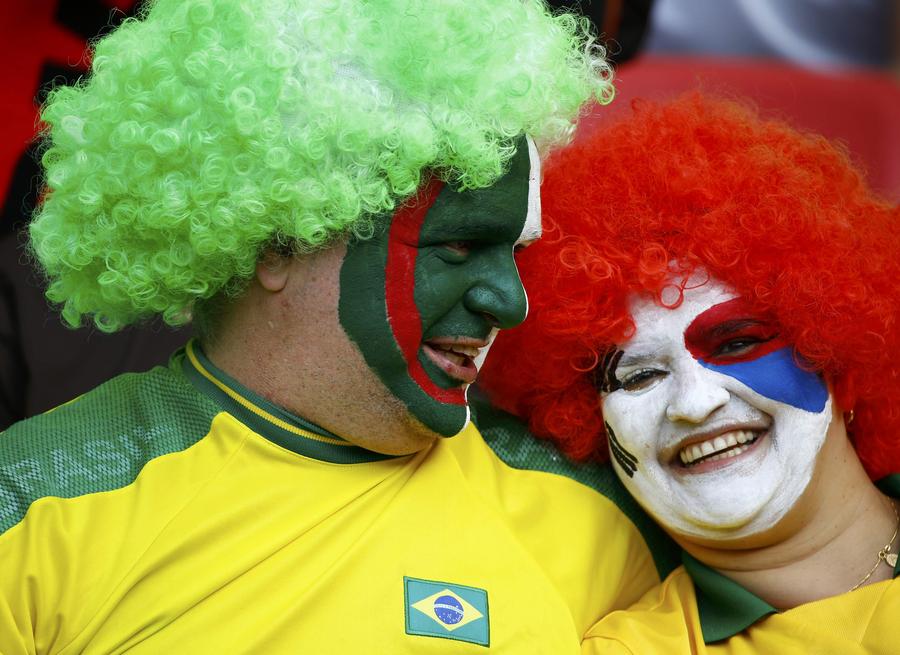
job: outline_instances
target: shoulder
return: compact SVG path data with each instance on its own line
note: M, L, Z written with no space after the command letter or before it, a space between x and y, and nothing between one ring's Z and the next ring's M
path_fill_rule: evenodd
M643 597L629 608L613 612L603 617L586 632L584 640L583 653L595 653L693 653L692 644L703 643L693 584L683 567L677 567L663 582L647 591Z
M596 462L575 463L568 459L548 440L536 437L519 418L490 405L481 395L472 400L474 422L485 441L500 459L513 468L542 471L568 477L626 505L634 505L618 480L610 466Z
M180 372L179 361L174 357L170 367L158 367L146 372L125 374L112 379L84 395L47 413L16 423L0 435L0 534L19 522L36 499L49 496L68 498L119 488L131 483L146 463L156 457L187 448L205 435L217 410L211 402L195 390Z
M536 471L566 478L604 497L635 526L650 550L660 577L664 577L680 563L680 550L636 503L621 483L610 465L602 462L573 462L566 457L549 441L535 437L520 419L489 404L482 395L477 395L472 399L473 419L484 440L498 458L513 469Z

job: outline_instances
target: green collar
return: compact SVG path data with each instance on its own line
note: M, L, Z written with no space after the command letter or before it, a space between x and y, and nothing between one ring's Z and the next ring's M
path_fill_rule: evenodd
M182 368L185 375L198 390L212 399L224 410L242 422L255 432L276 444L300 455L332 463L345 464L365 463L387 459L395 456L376 453L359 447L298 416L293 415L248 389L219 369L208 360L196 340L192 340L185 347Z
M698 611L704 642L708 644L729 638L745 629L765 616L777 612L776 609L737 583L697 560L683 550L682 561L694 584L697 601Z
M710 644L732 637L769 614L777 613L778 610L735 582L697 560L686 552L682 552L682 561L694 584L697 600L699 618L705 644ZM900 497L900 474L891 474L878 481L876 485L883 493L894 498ZM900 576L900 560L894 570L894 577Z

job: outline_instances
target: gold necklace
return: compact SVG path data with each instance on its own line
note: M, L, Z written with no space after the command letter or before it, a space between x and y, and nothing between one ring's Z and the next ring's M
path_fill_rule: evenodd
M895 515L895 529L889 542L878 552L876 563L860 581L848 591L854 591L867 582L882 562L885 562L893 570L896 566L899 554L892 552L892 546L900 530L900 516L895 503L891 500L891 506Z

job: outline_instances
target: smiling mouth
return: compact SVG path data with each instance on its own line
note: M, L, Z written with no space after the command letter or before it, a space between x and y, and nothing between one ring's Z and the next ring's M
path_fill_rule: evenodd
M487 345L487 341L463 337L440 337L425 341L422 346L424 352L431 362L447 375L462 384L473 384L478 374L478 368L474 361L481 349Z
M704 441L688 444L680 450L678 456L683 467L690 468L705 462L725 460L739 456L751 448L765 432L761 430L735 430L720 434Z

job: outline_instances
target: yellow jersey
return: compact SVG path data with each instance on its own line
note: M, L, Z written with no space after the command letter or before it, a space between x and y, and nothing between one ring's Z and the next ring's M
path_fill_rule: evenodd
M267 402L216 369L193 343L162 368L118 377L61 408L13 426L0 435L0 647L1 654L288 653L340 654L373 653L577 653L582 636L600 616L633 603L666 571L669 546L630 503L608 467L573 467L547 445L512 427L509 418L485 419L484 438L474 426L411 456L386 456L362 449Z
M900 561L895 569L893 580L872 584L853 591L779 611L738 584L684 553L684 565L674 570L659 587L650 591L632 608L612 613L589 630L583 644L583 655L893 655L900 653L900 633L896 624L900 613ZM895 498L900 496L900 474L883 478L877 485L883 492Z

